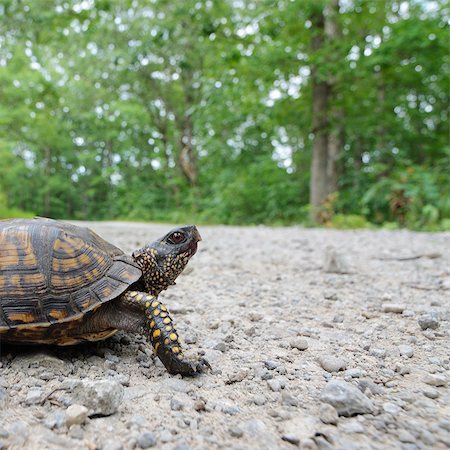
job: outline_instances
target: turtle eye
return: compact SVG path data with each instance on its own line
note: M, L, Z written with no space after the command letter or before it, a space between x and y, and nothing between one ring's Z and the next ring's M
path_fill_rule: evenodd
M177 232L172 233L167 239L168 242L172 244L179 244L185 241L186 239L186 237L184 233L176 231Z

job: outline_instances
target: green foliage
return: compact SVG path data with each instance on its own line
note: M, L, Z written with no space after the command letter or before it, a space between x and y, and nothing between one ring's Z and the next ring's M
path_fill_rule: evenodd
M349 229L370 228L374 226L369 222L367 220L364 216L351 214L347 215L341 214L337 214L333 216L331 223L333 228L342 229Z
M449 91L448 14L445 1L428 2L383 0L358 0L342 3L335 25L340 29L340 39L328 39L320 52L311 51L311 41L318 33L310 19L328 6L330 1L221 1L185 0L181 2L129 0L87 2L38 0L7 0L0 8L0 216L26 215L28 210L44 216L84 219L126 218L136 220L246 224L307 223L312 142L312 106L311 67L316 63L320 79L327 82L333 93L331 106L341 113L327 119L330 130L342 130L343 146L338 156L339 192L323 204L323 223L338 228L369 227L371 223L431 230L447 229L450 218L450 202L448 122Z

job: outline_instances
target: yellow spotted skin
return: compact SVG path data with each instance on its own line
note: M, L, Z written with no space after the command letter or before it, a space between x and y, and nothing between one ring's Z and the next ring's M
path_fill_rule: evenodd
M180 373L183 375L192 375L201 371L210 365L204 360L192 361L184 359L180 340L166 307L152 295L135 291L128 291L122 297L122 302L142 308L145 312L147 327L146 332L148 339L154 348L155 353L161 360L170 373Z

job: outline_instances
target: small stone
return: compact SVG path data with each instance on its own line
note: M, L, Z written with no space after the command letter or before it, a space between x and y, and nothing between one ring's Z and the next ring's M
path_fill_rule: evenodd
M205 411L206 409L206 404L204 400L200 399L194 402L194 410L198 412Z
M389 402L387 402L383 404L383 410L387 413L394 415L394 416L398 414L401 410L401 408L397 405L393 403Z
M262 406L266 404L267 402L267 397L262 394L255 394L252 399L252 401L255 405L260 406Z
M423 381L427 384L438 387L443 387L447 386L447 381L444 375L436 374L428 374L424 377Z
M436 335L435 334L432 330L428 329L426 330L424 330L422 334L423 334L423 336L432 341L434 341L436 339Z
M161 442L165 443L169 442L173 440L173 436L171 432L167 429L164 429L160 432L159 437Z
M410 345L403 345L403 344L398 346L399 351L401 356L405 356L409 358L411 358L414 354L414 350Z
M281 438L282 440L290 443L291 444L298 446L300 442L300 440L296 435L290 434L285 434L281 436Z
M144 431L139 434L137 438L137 442L138 446L142 449L146 449L155 446L157 442L156 435L155 437L154 433L148 431Z
M300 338L295 338L290 342L290 346L291 348L295 348L301 351L302 351L306 350L309 346L308 342L306 339Z
M362 375L362 370L358 368L349 368L351 369L347 369L344 373L344 377L355 378L360 378Z
M213 350L216 350L222 352L222 353L227 351L228 347L226 343L224 342L218 342L213 348Z
M81 440L84 438L84 434L83 430L80 425L72 425L69 430L69 436L75 439Z
M124 447L123 446L121 442L113 440L106 440L101 447L102 450L123 450Z
M188 344L196 344L198 339L196 334L191 332L192 333L187 333L184 335L184 339L187 345Z
M426 388L422 391L425 396L431 399L435 399L439 397L439 392L437 389L431 388Z
M395 368L395 372L398 373L403 376L404 375L408 374L412 371L411 370L408 366L406 366L398 364L396 364Z
M337 372L345 369L346 367L346 362L340 358L328 355L327 355L319 357L319 362L322 368L328 372L333 373L333 372Z
M44 424L47 428L52 429L56 428L57 429L62 427L65 423L65 414L61 411L55 411L54 413L50 415L44 420Z
M242 369L235 373L231 374L225 382L227 384L231 384L243 381L248 376L249 372L248 370L244 369Z
M88 409L84 406L77 404L73 404L67 408L65 415L65 420L67 427L69 427L76 424L80 425L84 423L88 416Z
M397 437L400 442L407 443L414 443L416 440L414 436L408 431L404 429L399 429L398 432Z
M374 410L374 406L370 399L357 388L348 382L337 380L331 380L322 391L320 395L320 398L323 402L328 403L335 407L339 415L346 416L351 416L359 414L372 413Z
M430 313L432 314L425 314L419 317L418 320L419 325L422 330L433 329L433 330L438 328L439 326L439 321L436 315L437 314Z
M184 442L181 442L177 444L171 449L174 450L194 450L189 445Z
M297 398L294 397L287 392L283 391L282 394L282 402L284 405L293 406L297 407L299 403Z
M28 392L24 402L28 405L32 405L39 404L42 400L43 391L41 389L37 388L31 388Z
M277 361L273 360L267 360L263 362L265 363L264 364L267 369L272 370L276 369L281 364Z
M316 450L318 447L314 441L314 440L310 438L305 438L307 439L303 439L301 443L301 450Z
M387 354L386 349L380 348L372 348L374 349L370 349L369 354L380 359L385 359L386 355Z
M336 425L338 421L338 414L335 408L331 405L327 403L325 403L320 405L319 416L320 419L323 423L328 424Z
M83 381L75 380L72 392L72 397L74 401L88 408L88 416L98 415L99 416L107 416L115 413L119 407L121 405L124 393L124 389L122 385L115 380L107 379L102 380L81 380Z
M174 397L173 396L170 402L170 406L172 411L180 411L184 408L184 404L178 399Z
M250 312L248 315L248 319L249 317L250 321L255 322L262 320L264 317L265 316L261 313L255 312Z
M8 438L9 434L7 430L1 426L0 427L0 438Z
M346 274L351 272L350 265L346 257L341 253L334 248L328 246L325 250L324 267L324 271L330 273Z
M364 433L365 430L362 424L356 420L353 420L346 423L343 426L343 430L347 433Z
M230 435L234 437L239 438L243 436L243 432L242 429L236 426L232 426L234 427L230 427L229 430Z
M405 309L405 305L394 303L383 303L382 306L382 311L386 313L391 313L402 314Z
M268 380L267 383L272 391L274 392L278 392L281 391L282 387L281 388L281 383L279 380L275 379L270 379L272 380Z

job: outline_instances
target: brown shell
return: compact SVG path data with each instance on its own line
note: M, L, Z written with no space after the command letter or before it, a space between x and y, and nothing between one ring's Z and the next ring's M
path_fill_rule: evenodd
M42 329L54 324L65 323L69 328L69 323L80 321L85 313L96 309L103 304L119 296L141 277L142 273L132 258L124 254L120 249L105 241L89 229L54 220L37 218L29 220L21 219L0 221L0 335L10 329L17 336L21 330Z

